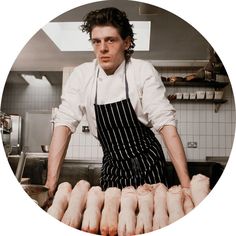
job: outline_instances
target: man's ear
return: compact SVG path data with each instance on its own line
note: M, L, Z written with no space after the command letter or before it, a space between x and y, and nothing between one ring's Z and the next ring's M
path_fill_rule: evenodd
M130 48L131 42L131 37L129 36L128 35L124 41L125 45L125 50L128 50Z

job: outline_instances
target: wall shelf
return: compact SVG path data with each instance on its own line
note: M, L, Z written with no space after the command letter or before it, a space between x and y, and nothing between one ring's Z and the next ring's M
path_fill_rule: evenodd
M213 88L216 90L225 88L229 83L230 82L226 82L208 81L177 81L173 82L165 81L163 82L166 88L167 87L200 87ZM223 99L173 99L169 100L173 103L203 103L207 104L211 103L215 105L215 112L218 112L221 105L227 102L227 100Z
M166 87L205 87L218 88L222 88L226 87L229 83L228 82L224 82L208 81L184 81L168 82L165 81L163 82Z
M214 104L215 106L215 112L218 112L221 104L223 104L227 102L227 100L223 99L175 99L170 101L172 103L193 103L197 104L195 103L208 104Z
M207 103L205 104L211 103L218 104L222 104L227 102L227 100L223 99L174 99L176 100L171 100L171 104L172 102L175 103L179 103L177 102L184 103Z

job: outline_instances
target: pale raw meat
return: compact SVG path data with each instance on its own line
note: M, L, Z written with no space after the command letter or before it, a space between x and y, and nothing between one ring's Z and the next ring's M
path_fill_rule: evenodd
M154 207L153 226L153 230L156 230L164 227L168 225L169 219L167 208L167 193L168 189L167 188L164 184L160 183L156 186L154 194Z
M172 186L167 192L167 206L169 217L169 224L170 224L176 221L182 217L184 216L184 212L183 205L184 197L181 186Z
M67 208L70 197L71 191L72 191L72 187L70 183L66 182L64 182L60 184L59 183L58 188L53 199L52 205L48 208L47 213L48 213L52 216L60 221L62 218Z
M151 184L150 186L153 192L154 195L155 193L156 188L161 184L159 183L154 183L156 184ZM146 185L147 185L147 184L146 183Z
M118 218L120 202L121 195L121 191L119 188L113 187L109 187L111 188L106 189L105 194L104 206L102 212L102 216L100 226L100 233L103 235L109 235L113 236L117 235L118 231Z
M82 219L82 215L85 208L87 198L87 194L89 190L90 186L90 185L87 181L83 180L80 180L74 187L71 193L70 201L69 202L68 207L61 221L66 224L70 226L75 228L79 228L81 224Z
M194 206L191 195L191 191L190 188L183 188L184 200L183 206L184 210L184 213L187 214L194 208Z
M191 180L190 185L191 193L193 202L196 207L209 193L210 191L210 181L208 177L204 175L200 174L196 175L194 175Z
M87 198L86 208L84 212L83 217L81 229L82 230L89 233L98 234L99 230L100 223L101 217L101 212L104 202L104 193L99 186L95 186L91 187L88 193Z
M152 231L153 211L153 189L149 184L145 184L143 185L138 187L137 189L138 203L138 207L139 211L137 216L136 233L136 234L140 234L147 233Z
M134 187L130 186L131 187L126 187L122 189L121 197L120 210L119 216L118 231L118 235L121 236L128 236L135 235L136 219L137 199L137 195L136 191Z

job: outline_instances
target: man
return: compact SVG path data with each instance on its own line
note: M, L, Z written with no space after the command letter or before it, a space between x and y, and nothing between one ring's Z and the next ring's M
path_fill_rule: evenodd
M68 81L62 96L62 102L57 113L56 122L49 153L48 164L48 173L46 185L49 189L51 196L55 191L61 168L71 136L75 130L83 116L86 115L91 132L100 141L104 154L101 172L101 186L103 190L113 186L120 188L131 185L136 187L145 183L151 184L161 182L167 185L166 166L165 158L162 149L151 128L153 128L160 133L167 148L168 153L178 175L182 187L189 187L190 181L187 168L186 159L183 147L175 126L175 111L165 96L165 89L158 73L150 63L140 60L131 58L135 44L133 30L125 13L115 8L106 8L90 12L85 18L81 31L89 33L96 58L93 62L85 63L75 68Z

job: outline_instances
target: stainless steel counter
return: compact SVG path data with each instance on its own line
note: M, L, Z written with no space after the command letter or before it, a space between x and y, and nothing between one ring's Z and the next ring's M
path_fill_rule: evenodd
M229 157L227 156L206 156L206 161L216 162L219 163L225 167L226 163L227 164Z
M59 179L59 183L67 181L74 185L81 179L87 180L92 185L99 185L100 179L101 169L102 163L97 160L81 160L65 159L63 163ZM36 155L29 154L26 159L25 169L23 175L24 178L30 178L31 184L45 184L47 171L47 161L46 154L41 155L41 157L36 157ZM216 162L204 160L188 160L188 166L190 177L196 174L200 173L210 177L210 183L212 189L217 182L221 175L224 169L224 165ZM174 185L179 183L177 175L171 162L167 162L168 181L170 186ZM19 158L19 156L9 156L8 159L13 172L15 172Z

